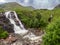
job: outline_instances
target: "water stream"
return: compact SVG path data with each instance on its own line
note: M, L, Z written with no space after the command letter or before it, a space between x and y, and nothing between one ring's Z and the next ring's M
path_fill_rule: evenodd
M31 40L35 40L33 41L37 40L35 41L40 40L41 40L41 37L43 36L37 36L31 32L30 32L24 28L24 27L20 20L19 20L17 15L15 11L7 11L9 12L5 12L6 19L7 18L10 20L11 24L15 25L14 26L14 30L16 34L24 35L23 38L29 38Z

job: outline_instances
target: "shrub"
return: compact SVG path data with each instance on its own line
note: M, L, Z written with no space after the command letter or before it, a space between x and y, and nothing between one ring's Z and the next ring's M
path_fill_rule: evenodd
M3 12L5 11L1 8L0 9L0 13Z
M18 15L19 18L26 28L38 28L42 27L40 28L46 27L47 23L48 22L44 21L44 18L42 21L42 17L40 13L41 12L30 11L26 10L26 11L21 10L23 11L16 11Z
M44 27L45 29L48 24L48 22L47 22L42 19L40 21L40 27L44 29Z
M2 38L6 38L8 36L8 32L7 31L3 31L5 30L0 26L0 40Z
M60 45L60 18L57 19L56 17L55 20L48 25L46 29L46 33L44 37L43 38L43 45Z

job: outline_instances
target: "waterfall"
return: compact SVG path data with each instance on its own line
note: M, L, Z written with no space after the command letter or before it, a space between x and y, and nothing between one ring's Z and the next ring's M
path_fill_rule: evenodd
M39 39L37 40L41 39L42 36L37 36L31 32L30 32L24 28L24 27L20 20L19 20L17 15L15 11L7 11L9 12L5 12L6 19L7 17L10 21L12 25L13 23L14 27L14 30L16 34L24 35L23 38L26 39L24 38L29 38L31 40L35 40Z
M15 11L12 12L11 11L9 11L5 13L6 18L8 18L10 20L11 24L13 24L14 25L14 31L15 31L15 33L17 33L17 34L24 34L27 33L29 31L24 28L24 26L22 25L21 21L18 18L17 14L15 13ZM16 25L17 22L19 25ZM20 25L20 26L19 25Z

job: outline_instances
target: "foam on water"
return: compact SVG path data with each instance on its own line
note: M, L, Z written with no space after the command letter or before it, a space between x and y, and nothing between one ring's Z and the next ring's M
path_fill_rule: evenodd
M20 34L24 34L28 32L28 30L25 30L25 29L21 22L18 18L15 12L14 13L14 14L16 18L16 20L18 20L20 25L22 28L22 29L18 26L16 24L10 13L10 11L9 11L5 13L6 17L7 18L10 20L11 24L15 25L14 26L14 29L15 33ZM10 17L11 18L9 18L9 17Z
M5 13L6 18L8 18L10 20L11 24L15 25L14 26L14 30L16 34L24 35L23 38L23 39L28 38L31 40L35 40L33 41L41 39L42 36L37 36L31 32L30 32L24 28L24 27L20 20L19 20L17 15L15 11L13 11L12 10L13 14L11 14L11 11L10 11L6 12ZM16 24L15 20L19 22L20 26L16 25ZM12 18L12 15L15 17L16 18ZM28 33L28 34L27 35L27 33ZM26 34L26 35L25 36L25 34Z

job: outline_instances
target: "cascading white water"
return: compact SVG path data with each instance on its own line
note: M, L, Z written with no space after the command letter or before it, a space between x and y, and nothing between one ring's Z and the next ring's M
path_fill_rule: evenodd
M14 25L14 31L15 31L15 33L17 33L17 34L24 34L28 32L28 30L25 30L24 26L22 25L21 21L18 18L15 12L14 12L15 20L19 21L20 27L16 25L16 24L14 20L12 17L11 13L10 13L11 11L9 11L5 13L6 18L8 18L10 20L11 24L13 24ZM22 27L20 28L20 27ZM23 28L21 29L21 28Z
M24 35L23 38L28 38L32 40L37 40L41 39L42 36L37 36L35 35L31 32L30 32L24 28L24 27L20 20L19 20L17 15L15 11L14 10L12 15L11 12L12 11L7 11L9 12L5 12L6 19L7 17L10 21L12 25L13 23L14 27L14 30L16 34ZM18 21L20 26L16 25L15 19L17 21ZM15 16L14 17L14 18L11 17ZM25 35L26 33L27 35ZM29 34L27 34L27 33L28 33Z

